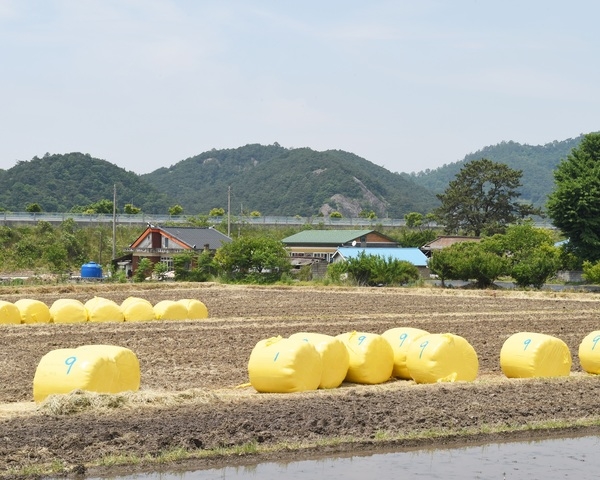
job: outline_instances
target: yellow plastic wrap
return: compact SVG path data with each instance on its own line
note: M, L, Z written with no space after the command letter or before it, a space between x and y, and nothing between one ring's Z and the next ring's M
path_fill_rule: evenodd
M87 312L89 322L120 322L124 321L124 316L120 306L113 301L105 298L96 296L88 300L84 305Z
M44 303L38 300L32 299L20 299L14 303L20 312L21 322L25 324L44 323L50 323L51 317L49 307Z
M509 378L557 377L569 375L572 363L572 358L568 347L561 339L545 334L526 332L519 332L509 337L502 346L500 354L500 362L503 373Z
M58 299L50 306L51 321L55 323L82 323L87 322L87 311L84 304L78 300L74 299Z
M154 310L155 316L157 320L187 320L188 311L185 305L177 301L169 300L163 300L154 305Z
M155 312L152 304L146 299L135 297L127 297L121 304L121 311L123 312L124 320L128 322L151 321L156 319Z
M17 306L10 302L0 300L0 324L21 324L22 321L20 312Z
M258 342L253 349L249 358L248 369L250 383L258 392L269 393L290 393L317 389L321 381L322 373L322 361L321 356L312 344L303 340L278 337L273 337Z
M477 354L467 340L460 336L449 333L442 334L430 334L422 336L416 341L411 343L407 352L406 365L411 376L417 383L432 383L441 382L472 381L476 379L479 366Z
M404 379L412 379L406 365L406 358L408 349L411 343L421 337L430 333L421 329L406 327L399 327L386 330L382 335L391 345L394 355L394 365L392 373L393 377Z
M337 338L341 339L345 344L349 354L349 367L345 380L349 382L364 384L378 384L390 380L394 364L394 356L392 348L387 340L381 335L372 333L358 332L354 331L338 335Z
M186 307L187 311L187 319L204 319L208 318L208 310L205 304L199 300L193 299L182 299L177 302L182 304Z
M579 345L578 354L581 366L585 372L593 374L600 374L600 331L593 331L586 336Z
M322 360L322 375L318 388L325 389L335 388L341 385L345 378L349 367L349 355L346 347L342 340L332 336L318 333L299 332L290 336L289 338L302 340L312 344L320 355Z
M109 345L87 345L76 348L61 349L53 350L44 355L37 366L33 382L33 394L35 402L41 402L48 396L54 394L65 394L77 389L99 393L118 393L126 391L135 391L139 389L141 375L137 357L130 349Z

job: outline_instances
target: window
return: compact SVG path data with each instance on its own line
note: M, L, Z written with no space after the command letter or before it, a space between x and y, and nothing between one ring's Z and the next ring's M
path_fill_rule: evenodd
M167 267L168 271L172 271L174 269L174 265L173 258L171 257L160 256L160 262L165 264Z

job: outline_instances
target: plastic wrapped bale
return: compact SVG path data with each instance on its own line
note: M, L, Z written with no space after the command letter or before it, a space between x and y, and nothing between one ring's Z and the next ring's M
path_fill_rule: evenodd
M33 394L35 402L40 402L50 395L55 394L65 394L75 390L81 390L99 393L107 393L111 394L139 390L141 376L138 359L132 351L126 348L110 345L87 345L76 348L61 349L53 350L44 355L37 366L33 382Z
M168 300L163 300L154 305L153 309L157 320L187 320L188 310L183 304L176 301Z
M178 301L178 302L184 305L187 310L187 319L204 319L208 318L208 310L205 304L199 300L193 299L182 299Z
M14 303L20 312L21 322L25 324L46 323L50 323L51 319L50 310L46 304L38 300L32 299L20 299Z
M586 336L579 345L578 354L581 366L584 371L591 374L600 374L600 331L593 331Z
M0 301L0 324L21 324L22 321L20 312L17 306L10 302L4 301Z
M278 337L274 337L257 342L251 353L248 364L248 372L251 385L259 392L266 393L288 393L314 390L318 388L322 378L322 361L321 356L312 344L303 340Z
M88 317L88 321L93 322L120 322L124 321L124 316L120 306L113 301L105 298L96 296L85 303L84 305L86 309Z
M121 304L121 311L123 312L124 320L128 322L151 321L156 319L156 318L153 306L148 300L136 297L127 297Z
M349 382L364 384L378 384L388 381L391 377L394 364L394 356L392 348L387 340L381 335L372 333L358 332L354 331L338 335L337 338L341 339L345 344L349 354L349 367L345 380Z
M519 332L509 337L502 346L500 354L500 362L503 373L509 378L559 377L560 376L569 376L572 363L571 353L565 342L556 337L544 334L527 332Z
M407 350L406 365L411 377L418 383L454 382L459 381L472 381L476 379L479 366L477 354L474 349L467 340L460 336L449 333L431 334L422 336L416 341L412 342Z
M407 351L411 343L421 337L430 333L421 329L406 327L397 327L385 331L382 335L391 345L394 355L394 365L392 373L393 377L410 380L412 378L406 364Z
M87 311L84 304L80 301L75 299L57 299L50 307L51 321L55 323L82 323L87 322Z
M332 336L318 333L310 333L300 332L294 334L289 337L291 339L299 339L311 343L320 355L322 360L322 375L318 388L325 389L335 388L341 385L345 378L349 367L349 355L346 347L342 340Z

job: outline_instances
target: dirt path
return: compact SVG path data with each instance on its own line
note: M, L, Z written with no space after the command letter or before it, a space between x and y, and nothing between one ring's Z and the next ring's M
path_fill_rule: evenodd
M427 443L495 441L502 430L522 430L510 436L548 435L548 430L531 429L547 421L547 427L571 425L582 418L588 430L600 423L600 378L582 373L577 356L579 344L589 332L600 329L600 302L594 294L540 293L423 289L279 288L167 284L158 286L108 285L5 290L0 299L10 301L32 297L51 305L57 298L76 298L84 301L96 295L120 302L131 295L147 298L154 303L164 299L198 298L208 306L210 319L202 321L0 326L0 470L5 478L23 471L34 475L38 466L50 466L72 472L100 472L93 464L101 457L135 456L144 459L134 468L156 470L158 461L168 461L165 452L183 451L196 458L182 463L169 463L169 468L197 468L267 459L289 459L340 452L406 447ZM399 326L410 326L436 333L450 332L465 337L477 351L480 369L477 381L470 383L424 385L395 380L376 386L345 384L339 389L298 394L257 394L252 387L239 387L248 382L247 363L252 348L260 339L306 331L335 335L354 330L377 333ZM36 408L32 401L32 380L41 356L54 349L94 343L124 346L134 351L140 360L142 386L133 404L111 409L93 409L67 416ZM498 354L506 338L522 330L556 335L567 343L573 356L572 375L566 379L508 380L501 373ZM216 448L233 449L237 455L202 456ZM170 402L143 402L149 395L176 399Z

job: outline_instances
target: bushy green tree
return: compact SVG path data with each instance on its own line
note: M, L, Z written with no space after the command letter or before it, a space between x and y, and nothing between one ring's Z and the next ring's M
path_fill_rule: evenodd
M183 214L184 210L182 206L178 204L170 207L168 210L169 215L174 216L178 216Z
M377 255L368 255L362 252L357 257L348 259L346 269L348 274L357 284L362 286L371 285L400 285L409 283L418 280L420 276L417 268L409 262L392 258L387 258Z
M216 273L216 267L213 261L213 255L209 252L198 253L189 251L174 256L174 261L175 279L179 281L187 281L204 282L210 280Z
M588 261L584 261L582 266L583 268L583 277L587 282L595 284L600 284L600 261L594 262Z
M439 221L448 233L456 233L461 232L478 236L484 233L488 234L501 233L506 227L517 219L529 216L540 212L529 205L520 203L516 200L520 195L518 189L521 185L520 180L523 173L519 170L514 170L503 164L493 162L487 158L466 163L449 185L443 194L436 195L442 204L434 212Z
M600 132L585 135L579 146L573 149L566 159L562 160L554 172L555 189L549 196L547 204L547 210L555 226L560 229L569 240L570 250L582 261L587 260L593 262L600 260Z
M151 276L154 267L153 263L150 259L146 258L142 258L138 264L136 269L133 275L134 282L143 282L146 278Z
M404 218L406 226L410 228L417 228L423 225L423 216L421 213L417 212L411 212L404 215Z
M26 206L25 211L28 212L33 213L37 213L42 212L42 210L41 206L37 203L28 203Z
M209 213L209 217L217 217L224 216L225 214L225 210L222 208L212 208Z
M141 213L141 208L137 207L136 207L132 204L125 204L123 210L125 214L135 215Z
M224 245L217 250L214 260L221 274L234 281L247 281L265 283L279 280L283 274L289 272L291 266L288 253L281 241L267 237L241 237Z

